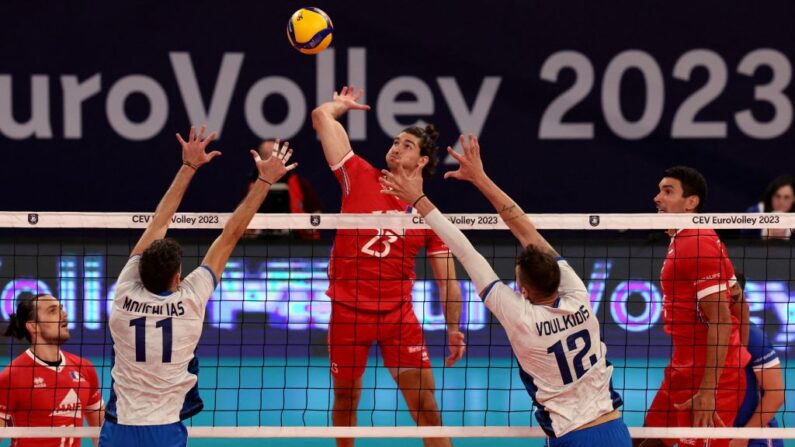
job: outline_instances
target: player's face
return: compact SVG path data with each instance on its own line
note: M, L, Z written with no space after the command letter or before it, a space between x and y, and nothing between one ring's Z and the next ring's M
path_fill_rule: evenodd
M654 199L655 204L659 213L689 213L694 211L698 204L698 196L683 197L684 191L680 180L668 177L664 177L659 184L659 192Z
M784 185L777 190L772 197L771 204L774 211L779 212L790 212L795 201L795 192L790 185Z
M403 132L393 139L393 143L386 155L386 160L389 170L393 172L400 166L409 170L413 170L419 166L426 166L429 157L420 155L420 139L413 135Z
M37 299L37 319L34 324L37 335L36 340L37 344L48 344L60 346L68 340L70 336L68 328L67 312L63 310L61 303L55 298L49 295L45 295Z

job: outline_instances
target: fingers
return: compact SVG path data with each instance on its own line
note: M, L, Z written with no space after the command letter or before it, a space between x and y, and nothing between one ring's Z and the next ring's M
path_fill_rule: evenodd
M713 423L714 421L716 427L726 427L726 425L723 421L719 414L715 411L713 414Z
M211 160L216 157L221 155L223 154L219 151L213 151L209 153L208 154L208 161Z
M463 134L462 133L459 137L459 143L462 147L464 154L469 154L469 148Z
M261 158L258 152L257 151L252 149L250 152L252 155L255 162L261 161Z
M455 171L449 171L444 173L443 178L446 180L451 178L456 179L461 179L460 173L461 172L457 170Z
M204 144L204 147L208 146L217 136L217 132L215 131L214 131L206 138L207 139L201 142ZM204 126L202 127L202 131L203 133Z
M197 139L198 141L202 141L204 137L203 136L206 129L206 125L202 125L200 128L199 133Z
M684 410L692 408L692 398L680 404L675 403L673 404L676 410Z
M475 137L471 132L469 135L470 148L472 152L472 155L475 156L479 155L479 145L477 137Z
M195 126L191 126L189 133L189 136L188 141L192 141L194 140L195 132Z
M448 146L447 151L450 156L451 156L460 163L464 157L464 156L455 151L452 147Z
M385 169L382 169L381 172L384 178L385 178L393 182L396 176L390 171Z
M180 133L176 133L176 137L178 141L181 145L185 145L187 144L183 138L181 137Z
M298 163L297 162L286 166L285 168L287 172L291 171L298 167Z

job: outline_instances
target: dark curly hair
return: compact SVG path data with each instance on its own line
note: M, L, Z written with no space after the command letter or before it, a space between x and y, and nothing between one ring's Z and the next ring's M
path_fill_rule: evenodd
M175 240L166 238L154 241L143 253L140 260L139 271L141 278L143 284L147 290L153 293L161 293L169 290L174 276L180 272L182 256L182 248Z
M557 292L560 282L561 275L559 266L554 256L531 245L528 245L523 252L518 255L516 264L519 268L519 278L520 284L538 293L544 297L551 296Z
M420 140L420 155L428 157L429 161L423 168L423 178L427 179L432 177L439 162L438 149L436 142L439 136L439 133L433 124L428 124L425 128L414 126L405 129L400 133L407 133L416 137Z
M27 322L36 320L37 300L42 297L48 295L43 293L37 294L33 294L25 291L18 296L17 301L16 313L10 315L9 323L4 333L4 336L11 337L18 339L25 339L29 342L32 342L31 335L25 326Z

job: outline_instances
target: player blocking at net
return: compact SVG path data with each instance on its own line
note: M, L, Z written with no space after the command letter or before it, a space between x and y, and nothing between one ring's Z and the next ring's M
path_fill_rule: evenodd
M437 283L445 317L450 352L445 365L451 366L464 355L465 348L464 337L460 330L462 295L456 278L453 258L444 244L433 232L426 230L408 230L402 233L387 229L337 230L329 266L329 297L333 300L328 340L334 391L332 418L334 426L355 426L363 375L371 345L378 341L387 367L401 391L413 419L420 426L442 425L434 393L435 384L421 326L413 310L411 293L415 277L415 258L424 246ZM312 113L313 125L320 139L325 157L342 189L342 213L412 213L411 203L380 194L380 171L353 152L347 133L337 119L352 110L369 110L369 106L358 103L364 93L345 86L332 100L317 107ZM431 177L438 162L436 141L438 134L432 126L423 128L414 126L405 129L396 136L385 157L388 168L394 171L403 167L420 169L424 178ZM424 440L426 445L450 445L450 439L434 438ZM353 439L337 439L338 446L353 445Z
M187 446L187 429L181 421L201 411L203 405L198 394L198 360L194 353L202 332L206 306L233 250L268 193L270 186L297 165L285 165L293 153L286 143L282 146L277 143L275 154L263 161L256 151L251 151L259 174L258 180L232 214L219 237L212 243L200 266L181 280L182 249L176 241L164 238L174 215L192 178L198 169L221 153L216 151L205 153L206 148L216 135L215 131L205 139L203 125L196 136L193 126L186 142L177 134L182 150L183 163L171 185L161 200L150 223L131 252L130 258L118 278L109 325L114 344L114 364L111 374L113 379L105 423L101 429L100 447Z
M458 170L446 173L444 177L470 181L490 201L524 249L517 259L515 270L520 294L502 282L489 264L460 230L447 220L423 192L417 170L383 171L382 193L413 201L425 220L450 248L467 271L485 305L496 317L505 329L520 367L520 376L537 409L536 418L553 446L631 446L631 437L618 409L622 403L621 397L612 387L613 368L606 359L606 347L600 338L600 325L591 307L589 295L582 281L570 266L539 233L520 207L487 176L483 168L478 140L470 134L468 142L461 135L462 155L448 148L448 152L461 163Z

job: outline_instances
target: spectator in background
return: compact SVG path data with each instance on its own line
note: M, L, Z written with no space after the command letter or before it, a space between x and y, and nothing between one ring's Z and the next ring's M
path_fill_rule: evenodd
M788 213L793 212L793 205L795 205L795 179L790 175L782 175L775 178L767 187L760 202L756 205L748 209L749 212L761 212ZM779 228L775 229L761 229L761 237L768 239L790 239L792 234L792 229L788 228Z
M257 213L322 213L321 205L315 190L307 180L291 171L278 182L273 185L267 198ZM245 237L252 238L260 236L287 236L291 233L286 230L258 230L248 229ZM262 159L270 158L275 146L275 139L269 138L261 142L257 150ZM319 232L315 230L297 230L293 232L296 238L307 240L319 240ZM257 180L258 173L255 168L249 177L248 190L253 186Z

